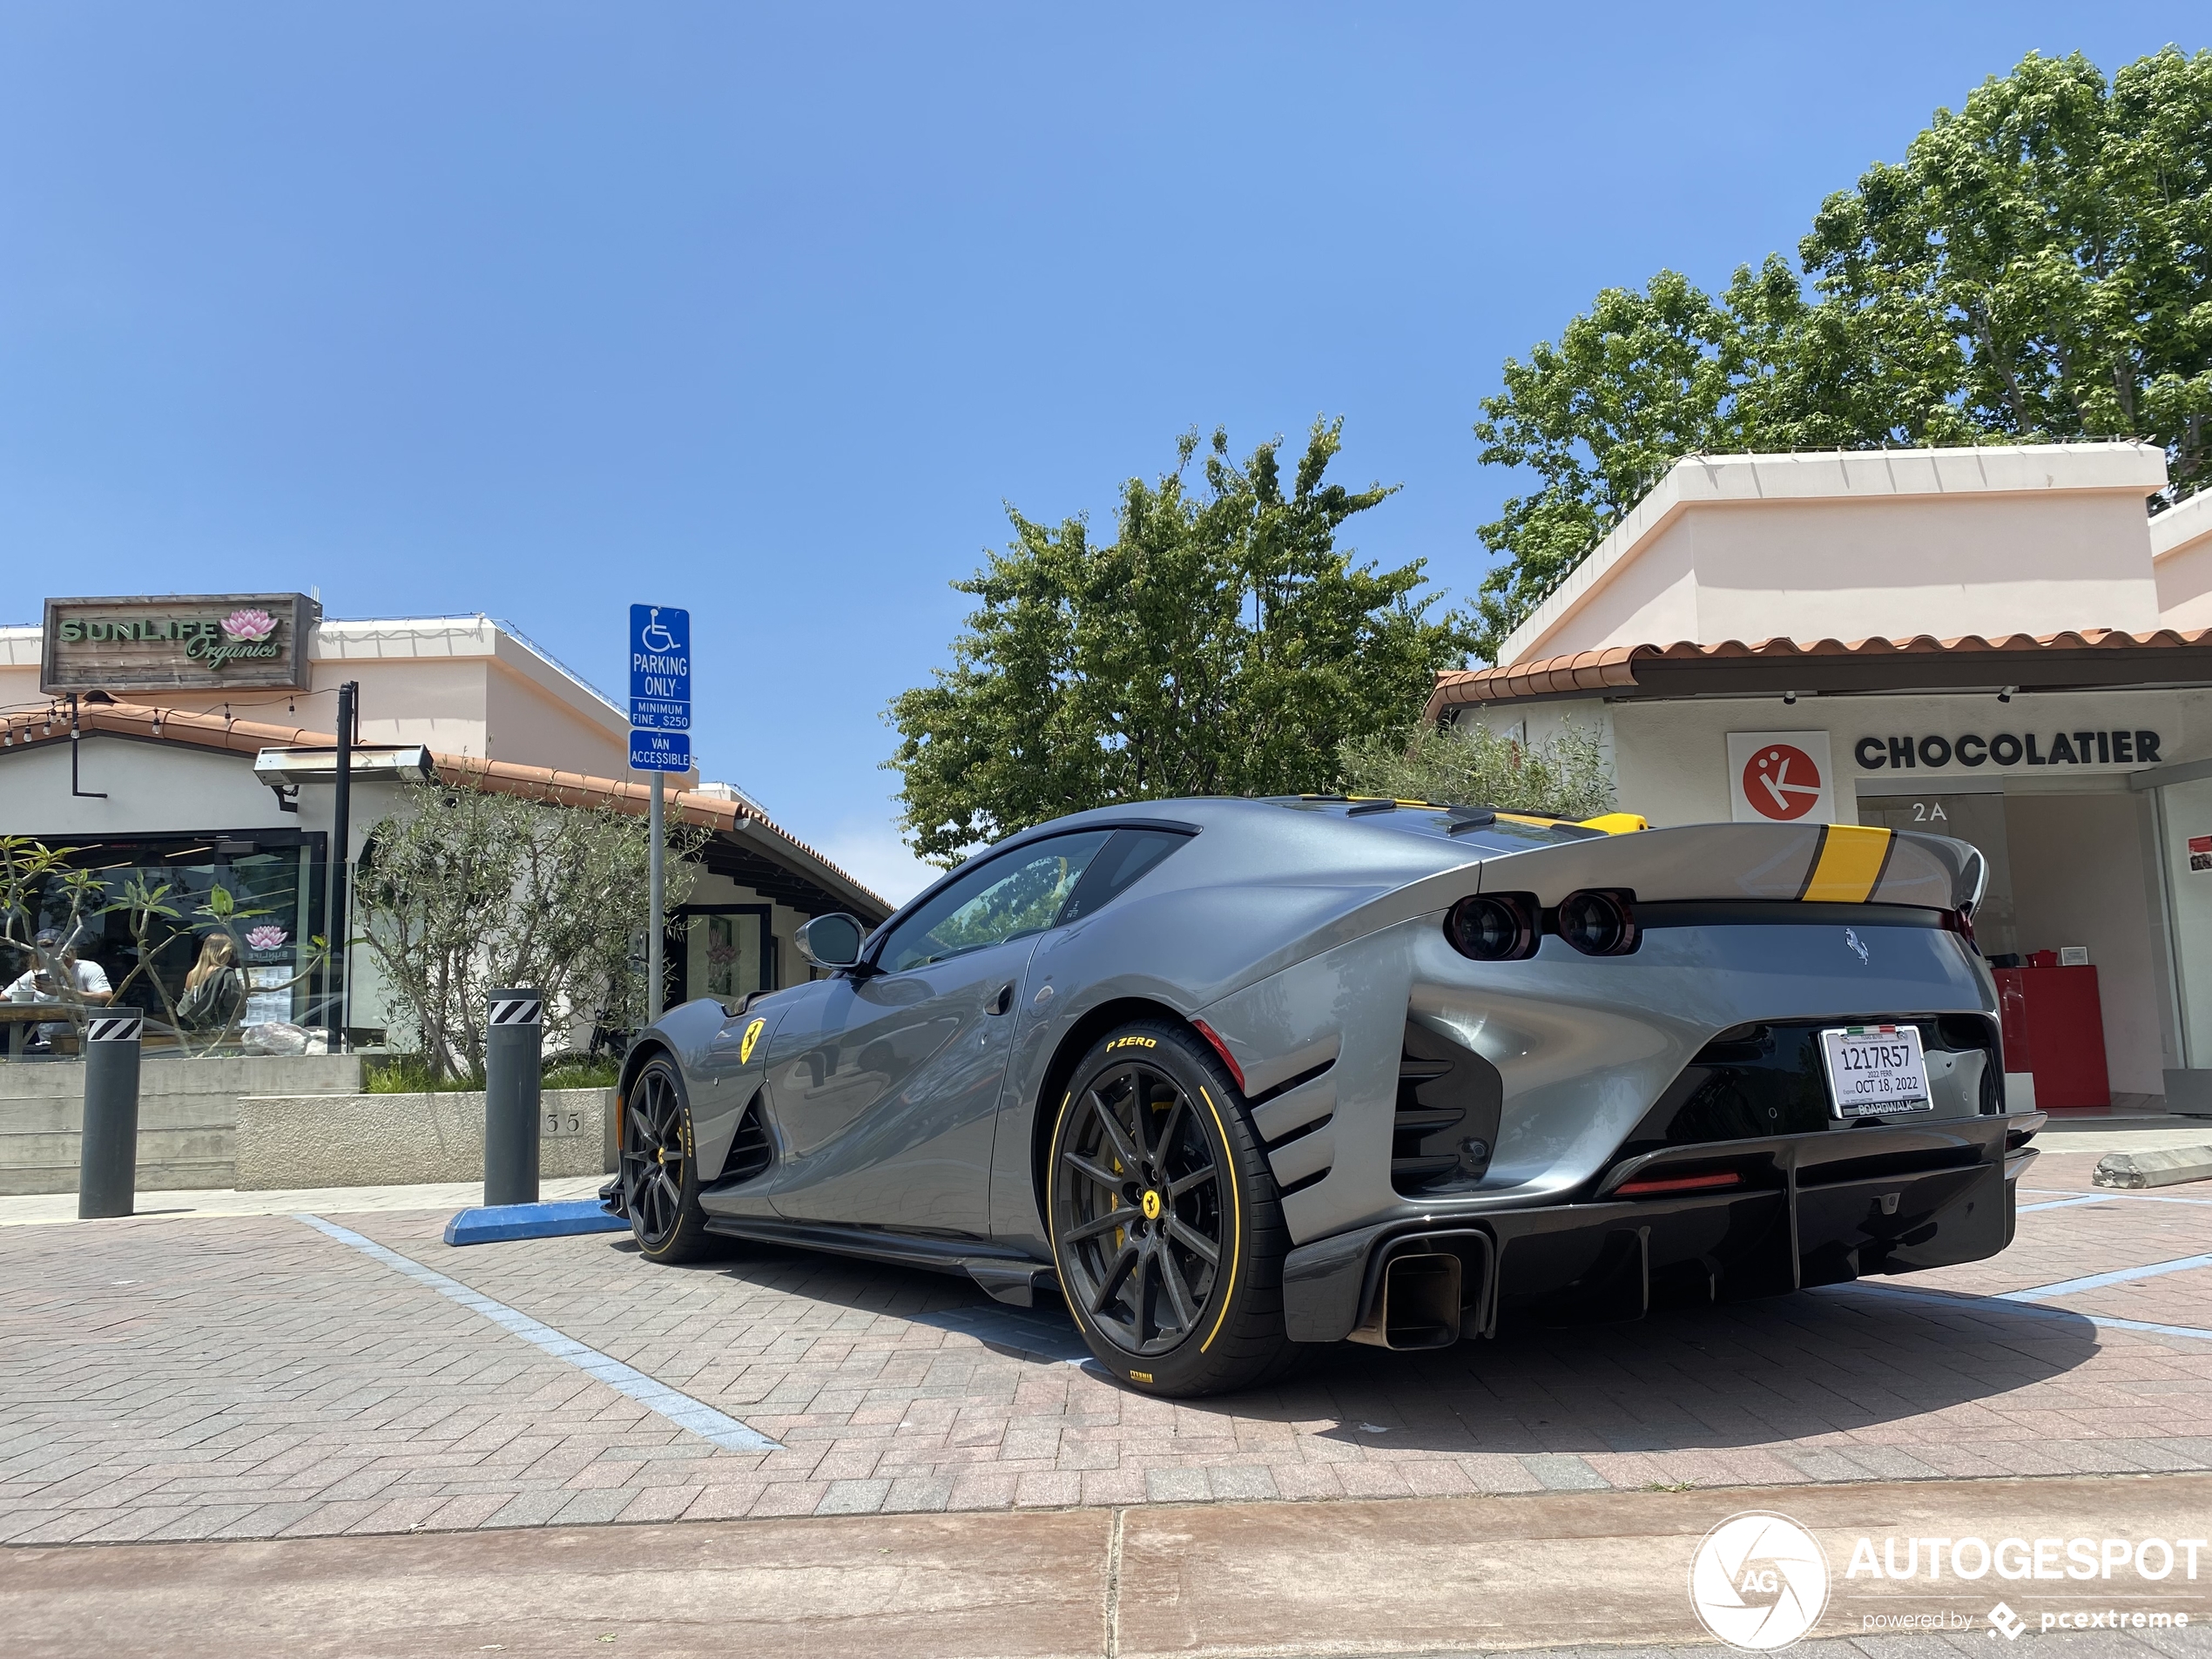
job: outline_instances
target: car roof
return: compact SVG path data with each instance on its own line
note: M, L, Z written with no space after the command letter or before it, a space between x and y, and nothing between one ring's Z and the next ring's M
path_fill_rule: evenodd
M1337 821L1352 829L1392 838L1411 835L1459 848L1462 858L1529 851L1536 847L1604 837L1607 832L1549 814L1500 812L1491 807L1339 795L1305 794L1261 798L1204 797L1131 802L1068 815L1013 834L975 854L968 863L1049 835L1096 828L1157 826L1190 832L1238 826L1257 828L1281 822L1285 813Z

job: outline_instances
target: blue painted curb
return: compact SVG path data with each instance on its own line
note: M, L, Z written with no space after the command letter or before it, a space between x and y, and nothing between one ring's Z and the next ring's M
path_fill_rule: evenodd
M602 1211L596 1198L473 1208L458 1212L447 1224L443 1235L446 1244L455 1245L603 1232L631 1231L629 1222Z

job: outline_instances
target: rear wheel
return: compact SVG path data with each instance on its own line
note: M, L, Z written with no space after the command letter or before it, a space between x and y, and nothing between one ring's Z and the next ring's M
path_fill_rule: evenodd
M1288 1238L1274 1182L1238 1093L1216 1056L1183 1028L1163 1021L1130 1023L1105 1037L1083 1058L1059 1114L1049 1153L1046 1209L1056 1267L1071 1311L1095 1356L1129 1384L1148 1392L1184 1397L1251 1387L1283 1374L1298 1352L1285 1335L1279 1280Z
M678 1069L664 1054L649 1060L632 1082L623 1102L620 1175L624 1207L641 1252L656 1262L692 1261L707 1252L710 1242L700 1205L687 1102Z

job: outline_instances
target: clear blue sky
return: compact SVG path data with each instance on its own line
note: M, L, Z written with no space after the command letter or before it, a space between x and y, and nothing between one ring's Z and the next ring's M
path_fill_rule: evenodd
M1486 566L1474 531L1512 482L1477 467L1470 426L1505 357L1553 334L1598 289L1672 265L1707 285L1801 235L1817 201L2026 52L2083 50L2108 71L2188 26L2181 10L2027 4L1676 7L741 5L0 3L0 622L33 619L44 593L319 588L334 617L485 610L513 621L606 689L620 691L625 605L636 599L693 610L704 769L755 792L788 826L897 896L915 881L893 834L884 703L943 662L967 604L946 586L1005 539L1001 502L1109 528L1117 482L1163 469L1180 430L1225 422L1238 448L1345 415L1345 479L1406 486L1356 526L1365 556L1425 559L1440 585L1464 595Z

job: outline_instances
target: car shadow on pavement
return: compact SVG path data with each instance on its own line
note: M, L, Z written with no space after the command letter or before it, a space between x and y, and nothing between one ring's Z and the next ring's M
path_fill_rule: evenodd
M1353 1444L1442 1453L1599 1453L1747 1447L1876 1427L1998 1396L2057 1378L2085 1363L2100 1345L2093 1322L2060 1308L1867 1282L1719 1305L1657 1311L1637 1321L1567 1326L1509 1325L1498 1338L1426 1352L1398 1352L1347 1343L1314 1348L1291 1377L1271 1387L1183 1403L1187 1409L1248 1420L1297 1424L1305 1433ZM737 1244L698 1268L765 1288L968 1335L991 1349L1035 1364L1079 1366L1087 1376L1120 1386L1092 1360L1064 1306L1047 1296L1028 1310L999 1304L965 1279L768 1245Z
M2074 1312L1986 1298L1894 1294L1854 1285L1713 1306L1656 1311L1637 1321L1598 1325L1507 1327L1497 1339L1426 1352L1397 1352L1347 1344L1321 1349L1270 1405L1249 1397L1224 1406L1242 1416L1304 1423L1333 1414L1338 1426L1318 1431L1318 1438L1431 1452L1583 1454L1734 1449L1876 1428L2045 1383L2085 1363L2099 1346L2096 1326Z

